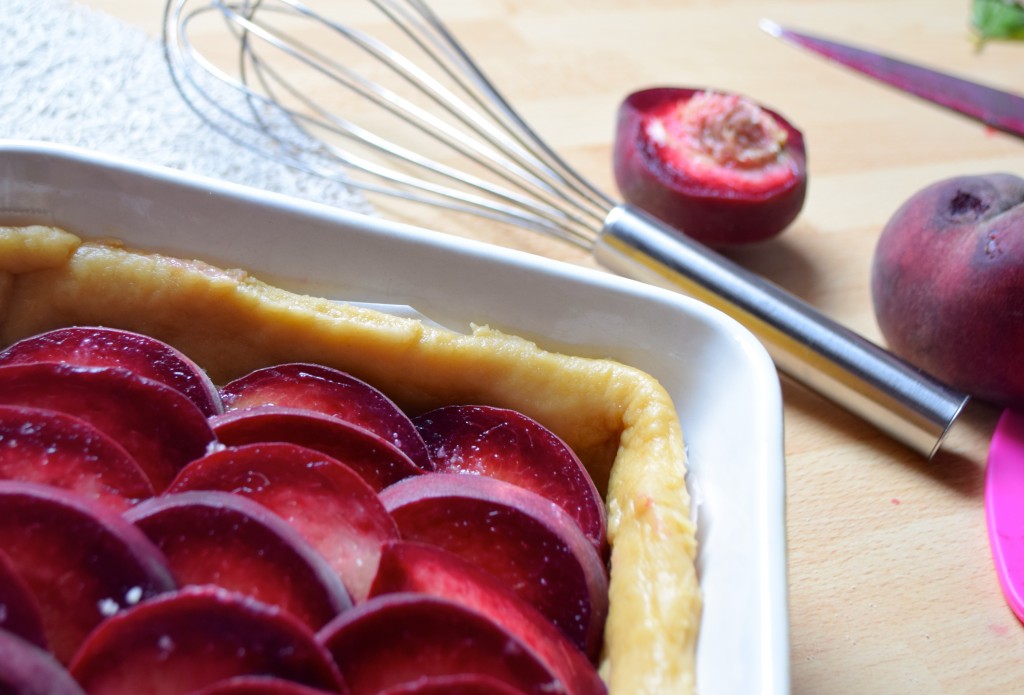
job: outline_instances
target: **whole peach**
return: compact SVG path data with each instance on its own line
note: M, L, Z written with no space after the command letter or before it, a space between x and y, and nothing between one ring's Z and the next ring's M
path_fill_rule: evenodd
M879 239L872 264L872 294L877 322L892 351L947 383L981 399L1004 406L1024 406L1024 179L1012 174L996 173L952 178L928 186L908 199L887 223Z

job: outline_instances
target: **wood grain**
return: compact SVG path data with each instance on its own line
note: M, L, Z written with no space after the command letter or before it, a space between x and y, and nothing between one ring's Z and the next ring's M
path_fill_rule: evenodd
M610 155L616 106L629 91L653 85L694 85L741 91L773 107L802 127L809 147L810 187L805 211L782 238L734 256L848 326L879 342L867 287L871 257L880 230L895 208L917 189L946 176L994 171L1024 172L1024 142L883 87L782 44L758 30L761 17L928 64L1005 89L1024 91L1024 45L992 44L977 52L969 39L967 0L718 0L563 0L437 0L432 4L508 98L549 143L599 187L614 195ZM1024 681L1024 629L1003 602L991 562L983 516L984 460L995 411L979 406L936 459L928 463L817 396L785 380L792 685L794 693L986 693L1019 691ZM530 233L498 231L486 223L457 221L442 212L392 212L417 223L593 267L587 253ZM157 35L163 7L160 0L87 0L90 4Z

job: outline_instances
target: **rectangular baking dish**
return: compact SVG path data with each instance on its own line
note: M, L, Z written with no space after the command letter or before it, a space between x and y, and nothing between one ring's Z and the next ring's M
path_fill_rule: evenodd
M789 693L789 657L784 513L785 503L782 406L778 377L768 354L752 334L721 312L678 294L600 272L486 244L165 169L65 147L28 142L0 141L0 224L52 224L87 237L115 237L139 248L201 258L223 267L239 267L280 287L339 300L372 304L397 313L413 313L456 331L480 323L534 340L543 348L584 356L615 359L653 374L672 395L686 440L699 543L698 569L705 603L697 651L697 682L700 693Z

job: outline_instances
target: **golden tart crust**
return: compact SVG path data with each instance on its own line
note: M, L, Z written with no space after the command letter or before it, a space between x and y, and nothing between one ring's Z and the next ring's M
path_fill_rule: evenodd
M221 269L200 261L126 249L114 241L88 241L51 227L0 228L0 346L45 330L72 325L103 325L142 332L167 341L197 361L218 384L256 368L288 361L310 361L345 370L375 385L412 414L449 403L477 403L516 409L544 423L579 453L606 500L611 557L610 606L600 671L613 695L685 693L694 691L695 646L702 604L695 569L696 544L685 481L685 450L677 416L668 393L648 374L614 361L575 357L546 351L529 341L480 326L467 335L365 308L288 292L255 279L243 271Z

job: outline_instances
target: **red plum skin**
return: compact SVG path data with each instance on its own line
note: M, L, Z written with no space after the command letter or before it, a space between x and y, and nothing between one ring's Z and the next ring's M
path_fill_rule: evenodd
M892 351L930 374L982 400L1003 406L1024 407L1024 179L1010 173L953 177L928 186L912 196L892 216L879 238L872 264L871 291L878 326Z

